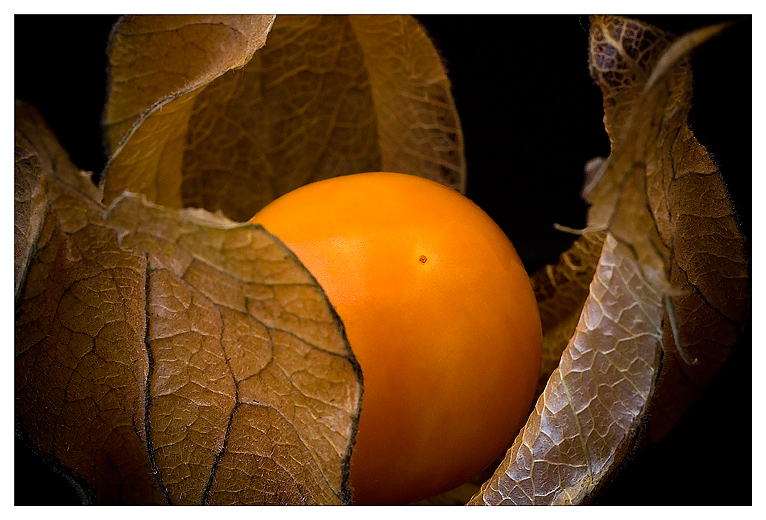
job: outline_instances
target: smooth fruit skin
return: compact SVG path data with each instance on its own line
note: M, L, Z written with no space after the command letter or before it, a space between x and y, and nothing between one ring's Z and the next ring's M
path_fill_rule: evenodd
M469 199L449 188L417 176L376 172L337 177L304 186L277 199L254 216L251 222L259 223L285 243L317 279L345 325L347 337L363 372L364 392L357 440L351 460L350 479L356 504L406 504L450 489L475 476L507 448L531 411L541 360L541 323L527 273L511 243L493 220Z

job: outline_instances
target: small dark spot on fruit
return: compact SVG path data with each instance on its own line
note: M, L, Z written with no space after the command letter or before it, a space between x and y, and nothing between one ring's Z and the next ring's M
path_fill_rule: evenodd
M425 255L421 255L419 258L419 261L422 263L426 263L427 261L427 257Z

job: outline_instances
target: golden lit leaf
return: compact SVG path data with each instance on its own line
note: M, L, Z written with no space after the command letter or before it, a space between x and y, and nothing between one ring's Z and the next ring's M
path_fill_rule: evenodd
M234 220L246 221L269 201L308 182L344 174L378 170L397 171L428 177L464 191L465 181L462 134L444 68L427 35L411 16L278 16L270 30L267 43L240 69L228 71L187 95L166 98L160 110L141 105L142 115L133 135L115 153L105 176L105 201L110 202L125 189L145 194L149 200L170 207L194 206L222 212ZM143 63L142 70L162 69L163 47L155 46L134 57Z
M110 40L110 92L104 121L109 149L114 152L136 122L148 111L167 98L192 91L207 84L227 70L242 67L265 41L273 20L274 15L243 16L199 15L172 15L168 16L125 16L114 26Z
M377 124L381 161L379 170L412 173L440 182L461 191L465 192L465 166L462 154L463 142L459 120L450 91L450 84L441 60L425 32L412 17L384 16L350 16L349 22L364 55Z
M180 207L181 159L186 127L196 98L207 84L229 70L242 67L259 47L263 46L274 19L274 15L236 16L171 15L167 16L126 16L113 29L109 46L110 66L110 88L104 123L111 159L102 181L105 201L109 203L126 189L146 194L152 200L170 207Z

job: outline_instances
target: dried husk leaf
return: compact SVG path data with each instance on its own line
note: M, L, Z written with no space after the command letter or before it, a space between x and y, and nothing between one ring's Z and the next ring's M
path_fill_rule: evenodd
M542 362L537 394L541 394L550 376L558 365L561 355L575 331L582 310L589 293L589 287L597 266L606 233L586 233L577 239L568 250L561 255L558 263L546 266L534 273L530 278L539 308L543 333Z
M170 96L192 91L207 84L227 70L242 67L259 47L263 46L275 15L178 15L156 16L126 16L121 18L112 30L108 52L109 56L110 90L104 120L108 148L114 152L133 126L147 111Z
M149 200L170 207L199 207L222 212L234 220L245 221L273 199L308 182L345 174L379 170L396 171L424 176L464 191L465 179L462 133L444 68L428 37L413 18L405 16L278 16L264 45L242 69L229 71L188 96L169 99L162 109L146 116L122 149L114 157L106 173L105 196L108 203L126 188L146 195ZM150 68L154 59L146 48L145 67Z
M651 208L651 226L647 220L643 227L656 249L643 248L635 239L641 231L629 230L617 218L609 223L609 228L628 241L636 251L645 250L644 257L658 259L657 251L662 251L667 266L663 275L669 291L663 334L664 357L657 391L652 400L647 428L651 441L660 440L713 378L727 358L741 331L741 324L748 307L748 267L744 244L729 197L718 169L688 128L686 121L691 100L691 70L686 55L696 46L724 29L726 25L703 28L678 39L656 28L618 17L598 17L593 20L591 39L591 72L604 93L605 126L613 142L613 152L600 175L616 183L631 175L646 179L646 192L637 203ZM606 50L616 44L622 49L619 54L625 61L611 59ZM631 60L636 63L657 63L653 70L645 66L637 72L630 65ZM644 84L631 81L629 76L643 73ZM603 204L597 202L591 209L608 213ZM592 202L600 199L599 193L590 193ZM598 226L596 218L588 224Z
M28 141L36 153L43 169L51 172L68 184L74 187L91 199L97 201L101 200L102 195L91 179L89 175L72 164L66 151L62 148L57 139L50 130L41 115L36 108L20 100L15 101L15 130Z
M241 68L264 43L274 20L274 15L226 16L222 15L177 15L161 16L124 16L113 29L108 50L110 61L109 95L104 120L107 143L112 156L102 179L105 203L110 203L125 190L146 194L152 201L171 207L181 207L180 190L180 165L186 127L196 98L207 84L231 69Z
M34 162L36 154L21 137L17 142L19 165L16 178L34 175L24 183L45 179L47 200L30 205L45 214L16 309L16 416L18 433L79 486L84 500L97 503L175 503L339 504L351 501L347 481L348 463L361 400L361 376L338 319L315 280L280 242L257 225L239 225L201 210L180 212L153 205L134 195L123 195L105 214L104 206ZM17 229L22 229L31 210L17 212Z
M144 343L144 277L146 262L143 254L126 251L117 246L117 234L103 223L103 206L46 169L43 173L46 201L38 210L44 212L43 222L16 307L15 346L16 426L46 458L52 461L78 486L84 499L101 503L157 503L163 500L152 471L149 454L145 449L145 380L150 366ZM27 149L26 154L36 155L36 151ZM17 146L24 146L24 141L17 140Z
M499 467L468 505L535 505L580 503L597 487L613 465L624 455L652 389L660 356L661 321L663 312L663 295L645 283L639 267L626 247L608 235L576 331L529 419ZM636 304L626 308L622 300L624 293L635 294Z
M351 500L345 476L361 397L361 376L339 321L316 281L283 245L258 225L238 224L202 210L174 210L154 205L135 195L123 195L108 209L107 222L119 230L122 246L148 252L148 326L147 341L154 363L148 386L152 398L148 411L158 472L172 503L239 503L250 498L261 503L342 504Z
M441 60L429 37L414 18L407 16L350 16L349 23L364 54L376 116L381 160L379 170L412 173L444 184L464 193L466 181L466 168L463 156L463 140L461 126L451 93L449 80Z
M680 243L686 245L691 258L703 260L698 279L711 278L716 284L727 278L729 292L709 285L710 291L727 304L733 320L742 318L747 266L741 242L724 189L708 188L721 182L716 172L699 166L711 164L699 145L688 147L693 138L685 125L690 97L690 71L685 55L723 27L702 29L676 41L658 29L620 17L594 17L591 26L591 71L605 94L605 123L612 139L612 153L588 181L583 192L590 205L587 231L608 231L595 276L575 333L537 403L535 410L496 472L468 504L584 504L596 492L627 452L649 407L676 397L664 393L670 386L662 383L655 393L654 386L662 357L661 345L671 344L679 329L668 331L675 323L691 333L692 306L687 307L686 320L677 320L679 304L690 298L688 287L678 291L677 251ZM720 320L707 345L714 356L722 350L716 341L722 339L734 343L736 323L722 329ZM701 182L704 192L688 187L682 181L701 174L718 181ZM675 224L693 216L700 218L697 230ZM726 237L725 245L712 246L706 235ZM704 310L705 318L714 318L715 308ZM685 201L680 194L682 184L690 194ZM712 261L717 255L725 258L724 263ZM704 303L697 301L697 313ZM732 245L733 253L723 250Z
M15 137L15 160L14 193L15 218L14 233L14 299L18 300L21 283L25 279L28 265L42 226L45 211L48 203L46 177L41 165L39 158L32 145L17 131Z

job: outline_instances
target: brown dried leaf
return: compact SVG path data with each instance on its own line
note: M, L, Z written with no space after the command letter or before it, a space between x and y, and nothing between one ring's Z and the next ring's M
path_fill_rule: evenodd
M468 505L528 504L533 505L578 503L588 496L625 452L652 390L660 355L659 345L663 307L661 294L645 283L637 264L625 247L608 235L577 329L527 423L493 476L471 500ZM635 305L626 307L622 298L625 293L635 295Z
M15 169L15 299L18 300L20 285L25 279L27 266L31 259L42 225L48 202L47 185L47 176L53 174L75 188L94 201L101 199L101 193L91 180L89 175L76 168L45 123L38 111L28 104L16 99L15 106L16 152Z
M274 19L273 15L240 16L210 15L171 15L167 16L125 16L113 27L108 52L110 59L110 92L104 122L109 150L114 152L133 127L148 111L168 98L191 92L205 85L228 70L242 67L264 43Z
M42 226L44 214L48 204L46 177L33 146L17 131L15 137L15 160L14 193L15 218L14 233L14 274L15 300L18 300L21 283L25 279L28 266L30 260Z
M152 201L171 207L181 207L180 190L180 171L185 132L195 99L209 83L231 69L241 68L264 43L274 19L274 15L234 16L171 15L167 16L126 16L113 29L109 48L110 64L110 87L104 123L111 158L103 177L104 200L108 204L125 190L146 194Z
M17 426L44 455L66 469L65 473L82 488L81 496L102 503L155 503L162 500L145 446L145 383L150 364L144 342L144 280L146 261L143 254L126 251L118 246L116 233L104 224L100 205L56 176L48 166L43 172L47 201L37 209L44 212L44 222L36 243L16 309L15 348L16 414Z
M582 310L589 293L589 286L595 272L605 237L605 233L586 233L575 241L568 251L562 254L557 264L547 266L532 274L531 280L538 304L543 332L543 354L537 394L541 394L550 376L557 366L563 352L574 333Z
M151 204L136 195L125 195L117 199L107 212L107 222L119 230L122 246L148 252L148 347L154 363L149 382L151 400L147 414L152 427L153 453L159 475L173 503L240 503L248 499L263 503L347 503L351 496L344 479L361 397L360 374L339 321L318 284L287 249L259 226L235 223L202 210L173 210ZM180 464L189 475L177 472Z
M591 205L587 231L608 231L595 276L575 333L529 419L498 469L469 504L570 504L586 502L618 464L633 441L647 408L676 398L666 393L675 377L663 366L663 377L670 380L653 389L662 357L661 345L673 344L673 338L691 336L713 357L724 355L736 337L737 323L745 312L746 264L743 245L724 189L704 150L696 143L685 125L691 93L691 76L686 54L723 27L705 28L677 40L655 28L620 17L594 17L591 26L591 69L604 94L605 123L612 140L612 152L585 185L584 195ZM695 270L694 278L683 279L687 265ZM706 301L695 293L704 291L712 297ZM713 324L705 330L702 319Z
M176 211L149 204L134 195L123 195L105 214L104 207L45 169L48 202L35 203L46 214L17 306L16 333L16 414L18 430L81 487L85 499L101 503L349 503L348 461L361 398L361 376L337 318L317 283L286 248L258 225L239 225L201 210ZM17 182L29 172L41 178L39 167L17 169ZM35 153L19 140L20 157L34 159ZM17 229L29 220L29 210L17 212Z
M663 257L663 277L670 288L663 325L663 345L665 353L659 385L651 403L648 428L651 440L660 440L721 368L740 332L740 326L747 308L748 269L744 243L720 173L686 125L691 98L691 71L687 56L691 49L723 30L727 25L706 27L677 39L654 27L615 17L598 17L593 20L591 35L591 62L592 74L604 93L605 125L613 143L613 152L600 173L602 183L590 195L589 226L600 226L613 208L605 192L609 184L645 182L646 189L641 191L634 210L618 210L634 216L613 218L608 225L609 229L628 243L645 264L658 265L660 251ZM653 69L643 67L643 83L633 81L636 73L630 62L641 64L658 63ZM608 49L618 44L620 59L614 59ZM650 237L650 247L643 241Z
M230 71L188 95L169 100L158 110L143 113L142 120L122 149L116 151L105 177L105 197L108 203L126 189L145 194L149 200L172 208L194 206L222 212L234 220L245 221L271 200L308 182L344 174L378 170L399 171L424 176L464 190L465 173L460 126L444 68L428 37L413 18L400 16L278 16L265 44L242 69ZM147 70L160 66L147 47L140 61Z
M43 169L52 172L59 178L80 191L94 201L101 201L102 193L94 184L89 174L80 170L72 164L66 151L62 148L57 139L52 133L36 108L20 100L15 101L15 128L30 144L36 153Z
M670 204L669 191L677 176L672 167L679 163L688 172L687 157L671 149L683 128L690 134L685 125L691 98L691 71L687 56L691 50L722 30L724 26L707 27L689 34L673 42L674 36L632 20L616 17L593 17L590 44L592 74L604 93L605 126L612 142L612 154L585 184L583 195L590 205L587 227L592 230L607 230L620 241L627 245L639 262L650 283L664 284L668 290L667 271L673 234L669 223L675 209Z

